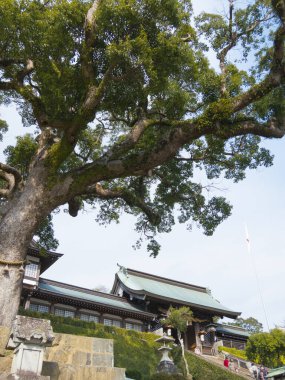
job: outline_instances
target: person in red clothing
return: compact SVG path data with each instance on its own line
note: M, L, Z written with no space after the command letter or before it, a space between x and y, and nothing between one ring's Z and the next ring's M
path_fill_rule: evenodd
M229 360L227 356L226 356L224 360L224 366L227 368L229 368Z

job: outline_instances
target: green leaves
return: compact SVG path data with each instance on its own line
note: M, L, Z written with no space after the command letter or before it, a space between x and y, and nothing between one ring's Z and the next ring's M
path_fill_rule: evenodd
M9 145L4 151L4 153L7 157L7 163L12 166L16 168L21 174L25 179L29 172L29 166L36 152L37 144L31 134L25 134L27 135L17 137L17 141L15 147Z
M6 121L5 120L1 120L0 118L0 141L4 140L3 139L3 134L8 131L8 125Z
M52 221L52 215L49 215L40 225L34 236L38 240L40 247L46 250L51 250L55 251L57 248L59 244L58 240L54 237L54 233Z
M256 319L252 317L247 318L245 319L241 317L239 317L233 322L231 322L227 324L232 325L239 326L249 331L249 333L253 334L262 332L263 328L263 325Z
M171 325L170 326L176 329L181 333L185 332L187 329L188 323L189 325L192 321L193 317L193 313L190 309L189 307L184 306L179 308L170 307L169 309L167 318L163 321L163 324L167 326Z
M3 102L16 101L25 126L37 125L39 134L36 140L29 135L18 138L16 146L6 148L7 162L20 170L25 180L32 173L30 164L43 163L49 172L49 188L70 177L72 185L66 194L57 202L61 204L74 200L83 208L85 202L98 209L97 220L101 223L118 222L122 211L137 217L136 230L140 233L139 246L144 236L148 241L147 250L155 257L159 250L159 244L155 239L156 233L169 232L176 222L186 223L189 230L196 224L209 236L231 212L231 207L224 198L212 192L213 180L222 176L235 182L244 179L248 169L271 165L273 158L268 151L260 146L261 139L256 135L282 137L285 111L284 84L270 77L260 83L273 66L275 71L282 66L282 35L277 45L274 30L282 20L277 18L279 9L273 15L269 1L257 0L240 9L230 7L228 16L203 13L193 22L191 0L104 0L91 8L93 0L53 0L45 3L38 0L0 0L1 31L0 36L0 95ZM242 59L257 52L252 70L242 70L237 60L228 54L235 48L240 48ZM214 70L204 53L210 46L219 60L219 70ZM196 170L202 170L208 182L206 186L197 181ZM50 240L50 220L41 234ZM6 122L0 122L0 141L7 128ZM98 183L105 196L94 191ZM265 38L270 37L270 47Z
M255 334L250 337L247 342L246 349L246 354L248 359L272 368L284 365L285 363L285 333L281 330L276 328L267 333L261 333Z

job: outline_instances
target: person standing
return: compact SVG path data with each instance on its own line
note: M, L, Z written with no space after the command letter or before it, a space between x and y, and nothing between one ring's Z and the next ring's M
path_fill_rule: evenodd
M253 363L251 363L251 365L250 369L249 369L254 378L254 379L258 380L258 370L257 366Z
M262 365L260 368L259 373L259 380L265 380L266 378L267 372L266 368Z
M229 360L227 356L226 356L224 360L224 366L227 368L229 368Z

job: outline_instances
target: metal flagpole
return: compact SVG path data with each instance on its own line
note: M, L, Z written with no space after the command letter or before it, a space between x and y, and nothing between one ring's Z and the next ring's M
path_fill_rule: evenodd
M248 230L246 223L245 225L245 229L247 246L248 252L251 258L252 262L252 266L255 274L256 284L259 295L263 310L267 326L268 332L270 331L269 326L267 315L263 298L261 290L260 283L256 268L255 261L253 253L252 255L251 247Z

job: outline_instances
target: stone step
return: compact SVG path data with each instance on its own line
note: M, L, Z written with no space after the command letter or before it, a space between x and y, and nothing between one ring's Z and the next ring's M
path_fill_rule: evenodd
M229 369L225 368L223 363L223 359L217 356L201 355L198 357L200 358L211 363L212 364L219 366L219 367L224 369L225 371L229 371ZM240 367L238 372L237 375L239 375L241 377L248 379L252 379L252 377L249 371L245 369Z

